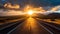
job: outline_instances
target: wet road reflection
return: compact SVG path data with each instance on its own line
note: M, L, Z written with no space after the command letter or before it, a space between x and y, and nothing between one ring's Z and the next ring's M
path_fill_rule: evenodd
M33 18L29 17L31 18L28 18L25 22L24 21L22 25L19 25L19 27L16 27L18 28L11 33L14 34L18 34L16 33L21 34L41 34L39 33L44 34L44 33L47 34L51 34L47 31L42 27L41 27L39 23L37 23L37 21Z

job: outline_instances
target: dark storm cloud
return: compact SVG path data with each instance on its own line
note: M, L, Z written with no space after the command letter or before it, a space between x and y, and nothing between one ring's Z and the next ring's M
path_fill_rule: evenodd
M55 6L60 5L60 0L5 0L8 2L15 4L21 4L22 5L31 4L35 6ZM4 0L3 0L1 1L6 1Z
M32 4L39 6L53 6L60 5L60 0L32 0Z
M60 5L60 0L9 0L13 3L17 3L22 4L32 4L38 6L53 6Z

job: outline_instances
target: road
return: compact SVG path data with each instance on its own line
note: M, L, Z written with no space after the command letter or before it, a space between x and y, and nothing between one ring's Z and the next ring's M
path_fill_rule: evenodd
M25 20L25 18L21 18L21 19L13 22L13 19L11 23L7 23L7 24L0 25L0 34L6 34L11 30L13 29L20 24Z
M38 19L37 20L42 27L51 33L56 34L60 34L60 25L58 24L56 24L52 22L48 22Z
M0 32L0 34L60 34L60 25L59 25L52 23L46 22L42 20L35 18L24 18L26 19L19 20L15 22L4 25L4 27L1 27Z

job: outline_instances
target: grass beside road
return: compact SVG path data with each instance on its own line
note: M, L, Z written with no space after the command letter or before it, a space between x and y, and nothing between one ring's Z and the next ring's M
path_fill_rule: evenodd
M39 19L47 22L51 22L49 23L53 22L52 23L60 24L60 19L55 19L55 21L51 21L51 19Z
M1 16L0 19L0 25L3 24L10 23L21 19L22 18L26 18L23 16Z

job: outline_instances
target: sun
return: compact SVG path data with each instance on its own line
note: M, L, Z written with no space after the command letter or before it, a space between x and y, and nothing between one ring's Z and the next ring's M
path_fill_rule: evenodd
M28 15L32 15L33 14L33 10L28 10L27 14L28 12Z

